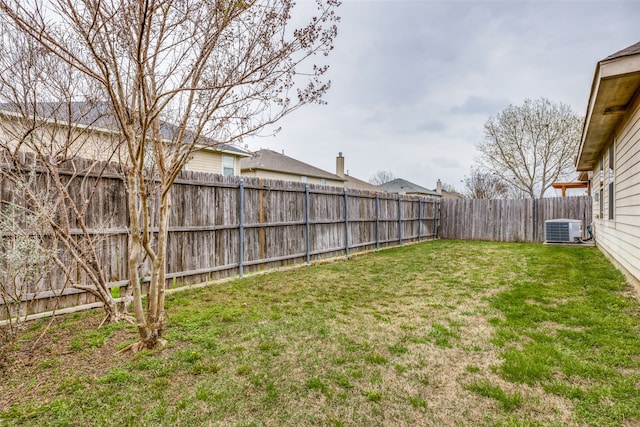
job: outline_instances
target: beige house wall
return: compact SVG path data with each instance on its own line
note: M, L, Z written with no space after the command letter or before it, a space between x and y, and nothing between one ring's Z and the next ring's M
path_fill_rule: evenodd
M620 126L615 130L609 144L603 148L599 158L603 161L602 174L599 161L592 171L592 186L594 194L593 212L595 237L597 246L615 262L622 270L631 275L634 282L640 285L640 99L636 99ZM612 173L609 168L609 149L613 145L614 165ZM613 219L609 219L609 200L613 196ZM609 190L609 184L613 181L614 185L613 194Z
M36 129L30 132L28 137L34 141L40 141L45 150L52 153L63 148L67 148L66 156L71 157L75 156L93 159L100 161L119 161L118 155L122 154L118 150L120 142L120 138L118 134L109 131L92 129L82 126L72 127L69 132L69 125L62 123L40 122ZM19 119L2 115L0 119L0 139L2 145L12 149L16 147L19 141L27 132L27 128ZM22 146L20 150L29 151L28 146Z
M191 171L212 173L219 174L223 174L223 156L229 156L234 157L234 175L240 175L240 157L236 156L232 154L218 151L208 150L198 150L192 154L191 158L185 167L186 170Z
M267 179L285 180L286 181L302 182L302 175L296 175L287 173L259 169L255 170L246 170L241 173L243 176L256 177ZM330 179L326 179L326 186L344 187L344 182ZM320 178L309 176L307 178L307 183L321 185L322 183Z

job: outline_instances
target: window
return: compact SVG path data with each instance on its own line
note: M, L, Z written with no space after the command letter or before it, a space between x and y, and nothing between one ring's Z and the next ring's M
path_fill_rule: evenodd
M612 143L609 148L609 185L608 183L609 209L608 218L613 221L614 217L614 173L614 144Z
M603 187L604 183L603 178L604 180L604 154L602 154L600 158L599 173L599 188L598 192L599 206L599 212L598 219L604 219L604 192Z
M327 180L325 178L321 178L320 183L321 185L326 186L327 184Z
M604 215L604 202L603 191L601 188L599 191L599 214L598 218L603 219Z
M222 161L223 165L222 168L222 172L224 176L230 176L235 174L235 158L236 157L223 155L222 157Z
M306 176L301 176L300 179L301 182L306 183L308 182L308 177Z

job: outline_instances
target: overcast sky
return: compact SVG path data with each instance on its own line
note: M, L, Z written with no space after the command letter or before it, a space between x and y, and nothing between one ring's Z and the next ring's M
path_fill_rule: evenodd
M438 179L462 189L461 181L475 163L477 142L483 140L483 124L509 105L521 105L525 99L543 97L570 105L575 112L584 115L597 61L640 40L640 1L440 1L418 0L344 0L337 13L342 17L334 50L329 58L332 87L326 98L328 105L303 107L281 121L282 131L275 136L245 140L250 150L270 148L335 174L335 156L341 151L345 157L345 167L353 177L367 180L378 170L392 171L393 175L432 189ZM311 0L298 0L300 9L311 7Z

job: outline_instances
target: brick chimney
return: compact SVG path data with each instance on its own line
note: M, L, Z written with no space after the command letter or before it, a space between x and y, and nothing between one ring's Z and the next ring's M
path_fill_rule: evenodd
M342 152L339 152L339 153L336 159L336 175L340 177L340 178L344 178L345 174L344 173L344 157L342 156Z
M441 195L442 193L442 183L440 179L438 179L437 182L436 192Z

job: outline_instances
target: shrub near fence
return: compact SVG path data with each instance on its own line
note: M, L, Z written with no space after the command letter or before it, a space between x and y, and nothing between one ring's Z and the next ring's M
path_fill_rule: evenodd
M507 200L455 199L445 199L441 201L441 226L439 237L445 239L476 240L483 240L509 242L544 242L544 224L546 220L561 218L577 219L582 221L583 231L592 221L592 201L590 196L575 197Z
M173 185L167 261L168 288L284 265L311 261L317 259L437 237L440 202L428 199L385 193L372 193L292 182L242 177L231 177L195 172L183 172ZM102 176L87 211L93 234L100 237L99 263L104 266L110 288L120 288L119 294L123 296L127 286L127 209L123 183L116 174ZM32 290L23 296L24 302L29 301L29 313L33 313L95 303L94 297L86 292L66 286L60 272L50 271L47 284L34 284ZM75 166L72 194L83 197L83 177L77 177L83 163L80 159ZM7 195L12 193L11 182L0 180L0 194ZM7 307L0 306L0 319L7 317Z

